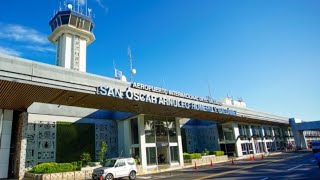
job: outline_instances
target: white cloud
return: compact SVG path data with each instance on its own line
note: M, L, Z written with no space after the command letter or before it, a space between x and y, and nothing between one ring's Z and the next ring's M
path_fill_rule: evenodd
M13 49L9 48L3 47L0 46L0 54L3 54L13 56L21 56L22 53Z
M34 51L43 52L50 52L55 53L56 51L56 49L51 47L41 46L25 46L23 47Z
M46 44L48 43L47 36L41 33L34 29L27 27L15 24L4 24L0 23L1 26L7 28L1 28L0 31L0 39L6 39L23 42L37 43L40 44Z
M86 1L84 0L79 0L80 5L85 5Z
M108 9L105 5L104 6L103 0L96 0L96 1L101 8L103 8L107 13Z

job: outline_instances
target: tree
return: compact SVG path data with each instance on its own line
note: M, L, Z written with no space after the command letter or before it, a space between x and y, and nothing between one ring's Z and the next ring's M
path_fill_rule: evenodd
M87 166L89 161L90 163L92 159L91 160L91 156L90 153L86 152L85 152L81 154L80 159L83 163L84 167L86 164Z
M101 165L103 163L104 157L108 149L108 146L106 142L102 142L100 145L100 150L98 156L98 160L100 163Z

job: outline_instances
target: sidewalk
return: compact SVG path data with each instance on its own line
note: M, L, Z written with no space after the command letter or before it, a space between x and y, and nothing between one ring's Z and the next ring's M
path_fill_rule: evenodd
M155 174L157 174L165 172L169 172L169 173L173 171L186 169L190 168L194 168L195 166L195 164L190 164L192 165L185 165L184 167L180 167L167 169L162 169L158 171L154 171L141 174L139 173L136 175L140 177L138 178L142 178L145 176L149 176ZM231 162L233 158L234 161L239 160L243 160L248 159L248 161L251 155L245 155L245 156L237 157L228 157L228 160L220 161L215 161L212 163L217 164L228 162ZM254 155L256 159L261 159L261 155L263 154L264 156L264 158L268 156L279 155L277 154L281 154L284 152L269 152L267 153L263 153L257 154ZM210 165L210 161L209 163L201 164L197 164L196 166L198 167Z

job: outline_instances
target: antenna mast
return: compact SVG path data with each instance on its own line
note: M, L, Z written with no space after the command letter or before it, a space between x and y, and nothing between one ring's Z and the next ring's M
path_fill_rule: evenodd
M86 0L85 4L86 2L86 9L85 7L86 15L87 17L88 15L88 11L87 0Z
M208 86L209 98L212 99L211 89L209 81L208 82Z
M77 4L78 8L77 9L79 14L80 12L80 0L77 0Z
M132 80L133 72L132 69L133 71L132 62L132 56L130 47L128 47L128 53L130 64L130 83Z

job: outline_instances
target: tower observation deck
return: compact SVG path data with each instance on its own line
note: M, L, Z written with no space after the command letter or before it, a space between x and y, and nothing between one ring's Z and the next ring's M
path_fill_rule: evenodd
M69 10L58 11L50 21L49 24L51 28L52 33L48 37L49 41L57 45L56 60L56 65L70 69L85 72L86 70L86 46L93 42L95 39L93 32L94 25L92 20L90 16L87 16L80 13L71 9L73 8L68 6Z

